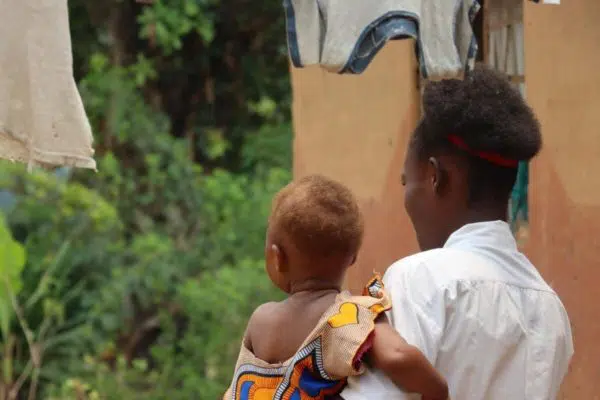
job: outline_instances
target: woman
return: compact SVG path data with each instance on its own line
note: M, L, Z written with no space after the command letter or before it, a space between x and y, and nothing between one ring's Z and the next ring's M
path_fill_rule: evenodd
M423 351L438 370L447 378L452 398L463 400L552 399L556 397L573 353L572 337L568 316L559 298L517 246L506 219L509 196L516 179L518 162L533 159L541 148L540 127L532 111L505 77L487 69L476 69L464 80L447 80L431 83L425 88L423 99L424 115L410 142L402 178L405 189L405 206L413 224L422 252L398 261L389 268L383 280L392 297L391 323L409 342ZM345 400L370 399L409 399L380 373L372 372L352 381L342 395Z

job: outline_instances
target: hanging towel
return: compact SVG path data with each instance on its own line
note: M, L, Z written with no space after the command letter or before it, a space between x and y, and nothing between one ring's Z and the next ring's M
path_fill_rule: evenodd
M417 52L422 77L426 79L460 76L474 67L477 44L473 34L472 23L480 7L476 0L336 0L283 0L286 14L288 47L292 64L297 67L319 64L331 72L358 74L362 73L385 43L392 39L414 38L417 42Z
M68 16L67 0L1 0L0 13L5 17L0 25L0 111L0 158L24 162L30 165L41 165L45 166L60 165L96 169L96 164L93 157L91 128L73 77L71 45Z

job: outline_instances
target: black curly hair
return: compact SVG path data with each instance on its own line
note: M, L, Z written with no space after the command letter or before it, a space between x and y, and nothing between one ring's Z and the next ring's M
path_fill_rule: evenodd
M477 67L463 80L451 79L428 83L423 92L423 117L412 136L411 145L421 160L442 153L458 154L468 160L469 180L469 202L474 203L479 201L496 200L507 201L516 179L518 161L528 161L537 155L541 148L542 142L539 123L530 107L526 103L519 91L514 88L505 75L485 67Z

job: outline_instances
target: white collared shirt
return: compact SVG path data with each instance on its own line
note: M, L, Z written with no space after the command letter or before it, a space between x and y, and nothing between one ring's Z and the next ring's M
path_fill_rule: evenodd
M408 342L418 347L448 381L451 398L459 400L548 400L556 398L573 353L571 330L567 313L559 298L530 262L519 250L507 223L500 221L468 224L451 235L443 248L424 252L399 260L389 268L384 277L384 283L392 298L393 308L389 315L392 324ZM351 380L341 396L346 400L419 399L401 391L380 371L367 371L364 375Z

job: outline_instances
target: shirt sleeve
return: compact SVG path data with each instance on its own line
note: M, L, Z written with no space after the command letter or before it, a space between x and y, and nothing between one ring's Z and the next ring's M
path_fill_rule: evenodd
M385 286L391 297L392 309L388 314L391 323L405 339L409 343L420 349L432 364L435 364L445 321L444 288L440 286L425 264L410 257L399 261L392 265L384 277ZM386 399L403 400L415 399L419 398L403 392L380 371L367 370L362 376L349 379L347 388L340 395L346 400Z

